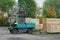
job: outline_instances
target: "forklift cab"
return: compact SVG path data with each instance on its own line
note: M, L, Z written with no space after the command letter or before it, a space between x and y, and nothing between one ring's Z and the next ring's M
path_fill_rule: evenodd
M12 27L16 27L17 23L16 18L10 18L10 25L11 29Z

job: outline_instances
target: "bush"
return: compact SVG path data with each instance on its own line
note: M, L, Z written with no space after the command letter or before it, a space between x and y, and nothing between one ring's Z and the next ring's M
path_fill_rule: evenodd
M5 18L0 18L0 26L9 26L9 22L5 20L3 19Z
M3 26L3 18L0 18L0 26Z

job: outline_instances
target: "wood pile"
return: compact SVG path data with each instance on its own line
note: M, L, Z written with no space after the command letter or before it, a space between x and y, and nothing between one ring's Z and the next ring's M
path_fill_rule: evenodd
M60 19L57 19L57 18L46 18L45 21L43 21L43 32L49 32L49 33L60 33ZM45 22L45 23L44 22Z

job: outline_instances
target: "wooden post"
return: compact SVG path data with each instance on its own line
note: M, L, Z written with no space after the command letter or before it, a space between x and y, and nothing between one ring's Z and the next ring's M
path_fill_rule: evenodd
M42 30L43 32L47 32L46 22L46 18L43 18L43 29Z

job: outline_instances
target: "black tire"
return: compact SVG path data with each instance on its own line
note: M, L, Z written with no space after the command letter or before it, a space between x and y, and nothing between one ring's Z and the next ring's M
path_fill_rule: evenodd
M33 30L34 29L29 29L28 28L27 33L32 34Z
M11 28L9 27L8 30L11 32L9 33L13 33Z
M11 29L10 32L11 33L13 33Z
M11 33L16 34L18 33L18 30L17 29L13 29L11 32Z

